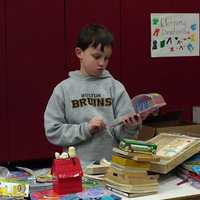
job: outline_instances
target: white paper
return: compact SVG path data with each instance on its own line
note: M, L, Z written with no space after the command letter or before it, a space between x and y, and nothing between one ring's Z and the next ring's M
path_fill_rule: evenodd
M199 13L152 13L151 16L151 57L166 57L187 56L199 56Z

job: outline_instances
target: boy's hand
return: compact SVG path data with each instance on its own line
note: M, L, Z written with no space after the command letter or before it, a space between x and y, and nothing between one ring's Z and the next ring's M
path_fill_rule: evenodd
M106 124L104 122L102 117L95 117L91 119L88 123L88 128L91 135L93 135L98 132L99 132L105 128L106 126Z
M138 114L129 114L125 116L122 118L122 120L123 124L128 128L132 128L136 127L141 124L142 124L142 119L140 115Z

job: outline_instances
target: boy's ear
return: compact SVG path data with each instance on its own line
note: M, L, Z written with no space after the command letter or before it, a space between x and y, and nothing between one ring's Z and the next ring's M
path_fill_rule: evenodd
M75 53L78 58L81 59L82 51L82 49L78 47L75 48Z

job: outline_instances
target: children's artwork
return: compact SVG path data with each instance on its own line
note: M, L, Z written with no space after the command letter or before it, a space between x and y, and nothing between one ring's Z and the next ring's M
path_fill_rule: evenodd
M195 13L152 13L151 16L151 57L165 57L186 56L199 56L199 14Z
M121 198L119 196L115 195L108 191L104 188L100 187L102 188L91 188L82 192L63 195L61 195L57 194L54 190L46 190L33 193L31 193L30 198L31 196L31 200L42 200L47 199L64 200L81 200L79 199L85 200L89 200L89 199L93 200L97 199L108 200L121 200Z

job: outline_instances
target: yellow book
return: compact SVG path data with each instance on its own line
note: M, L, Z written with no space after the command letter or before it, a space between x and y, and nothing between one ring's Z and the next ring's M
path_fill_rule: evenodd
M148 170L150 167L150 163L148 162L136 161L132 159L121 157L116 155L112 155L112 163L123 166L128 167L140 168L143 169Z

